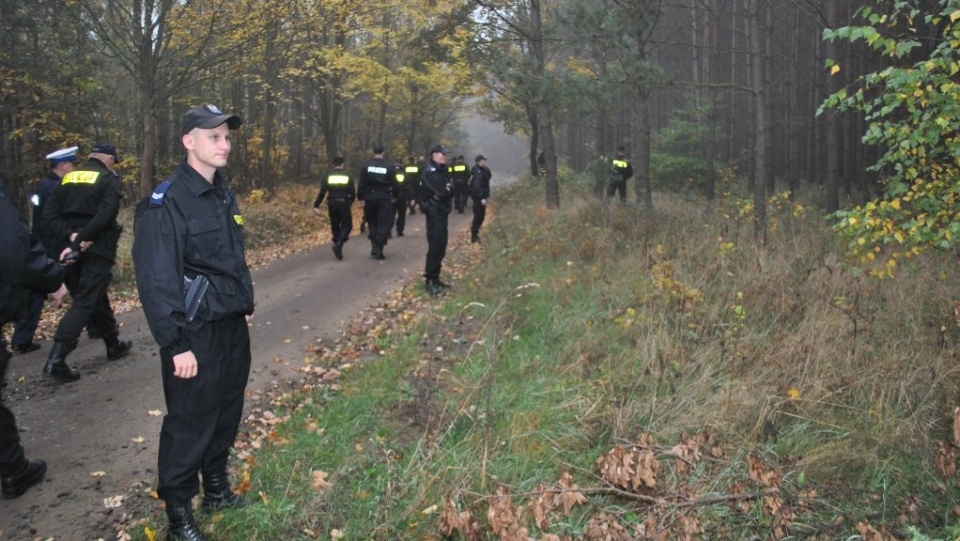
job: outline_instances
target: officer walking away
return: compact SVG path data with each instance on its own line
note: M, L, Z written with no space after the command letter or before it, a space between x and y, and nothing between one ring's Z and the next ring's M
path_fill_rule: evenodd
M448 239L448 221L452 206L453 192L446 163L448 151L441 145L436 145L430 151L430 163L423 168L417 200L420 207L425 215L428 246L425 267L426 288L429 294L435 297L441 294L441 288L446 288L450 286L439 279Z
M60 261L67 263L66 284L72 298L72 304L60 321L54 336L54 343L43 370L44 374L62 382L77 381L81 373L67 365L65 357L77 347L80 334L89 321L102 333L109 361L120 359L130 352L132 345L130 341L120 341L118 328L107 293L112 277L112 270L122 229L117 222L122 189L119 177L113 171L118 160L116 148L110 143L101 142L95 145L85 162L75 170L65 175L45 206L43 216L46 227L53 231L61 245Z
M59 243L55 234L43 226L43 211L54 190L66 174L74 170L78 157L78 146L56 150L46 156L51 169L40 179L30 200L33 209L32 224L32 232L45 248L47 256L55 261L59 259ZM11 347L16 353L24 354L40 349L41 345L33 341L41 317L46 293L31 290L28 315L18 321L11 338Z
M345 161L343 157L337 156L332 161L332 170L326 173L321 181L321 187L313 205L313 213L320 214L319 207L325 196L329 196L327 201L333 245L332 249L337 259L342 261L343 257L342 247L344 243L348 241L352 228L352 215L351 206L355 198L355 189L353 181L349 174L345 172Z
M26 221L10 198L4 181L0 177L0 244L4 247L0 252L0 326L14 319L27 310L30 294L34 292L48 294L55 305L59 304L66 292L63 284L64 270L57 261L46 256L45 249L36 238L32 237ZM14 415L2 400L5 376L11 354L7 349L3 332L0 332L0 492L5 499L12 499L21 496L32 486L40 482L45 474L47 467L43 460L29 460L25 457Z
M394 169L384 158L384 148L380 145L375 145L372 150L374 157L363 166L359 179L357 197L361 206L364 210L363 214L368 226L368 237L371 242L371 257L380 260L385 259L384 248L393 227L394 213L394 204L398 197L399 188L394 175Z
M421 157L419 161L413 156L409 156L404 167L404 175L408 197L407 202L410 216L416 214L416 196L420 180L423 158Z
M619 192L619 197L621 202L626 202L626 186L627 180L633 176L633 171L632 166L625 157L625 148L621 146L617 148L617 156L612 159L611 166L611 171L610 182L607 189L607 197L609 198L613 196L615 192Z
M228 456L237 436L251 361L250 341L247 319L254 312L254 294L251 274L245 260L243 218L234 195L219 168L226 166L231 148L231 130L241 127L241 119L210 104L189 109L183 117L181 141L187 156L153 194L139 203L135 215L133 254L138 291L149 328L160 349L161 371L167 413L163 420L159 442L157 494L165 501L171 540L205 541L192 513L191 500L199 491L198 472L202 478L203 491L202 512L247 506L248 500L232 491L227 475Z
M469 193L469 186L470 172L465 162L464 156L460 155L455 158L454 162L449 168L451 181L454 194L454 206L460 215L464 213Z
M480 243L479 232L485 218L486 212L486 208L490 195L490 182L492 175L491 171L486 165L486 159L482 154L475 157L475 164L471 170L470 193L472 200L473 218L471 226L471 243Z
M413 199L412 192L412 187L416 179L416 175L408 175L404 166L397 162L394 167L394 173L398 186L398 194L395 205L395 225L398 237L404 236L406 217L408 210L408 202Z

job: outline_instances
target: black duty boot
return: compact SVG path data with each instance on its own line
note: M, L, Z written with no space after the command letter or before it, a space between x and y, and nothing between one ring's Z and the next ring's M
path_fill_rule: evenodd
M342 260L343 256L342 249L343 243L338 241L333 244L332 249L334 253L337 260Z
M172 504L168 501L166 511L168 518L168 534L167 541L208 541L208 538L202 534L193 516L189 503L185 504Z
M32 486L41 481L47 469L46 463L41 460L28 461L23 459L21 468L18 473L0 478L0 484L2 484L2 496L6 499L13 499L22 495Z
M126 356L129 354L132 348L132 341L120 341L115 336L112 340L104 339L107 349L107 356L108 360L117 360Z
M381 247L377 247L376 252L375 259L382 260L386 259L384 253L384 249L381 245Z
M471 243L480 243L481 241L479 235L475 234L474 233L471 237Z
M441 281L439 278L435 280L436 284L441 288L445 289L449 289L453 287L448 283Z
M428 293L433 297L439 297L442 293L439 283L433 279L427 279L426 284L426 288Z
M377 247L375 243L371 242L371 258L377 259Z
M72 382L80 379L81 375L78 371L68 366L65 361L66 356L75 348L62 341L55 341L45 365L43 373L48 376L63 382Z
M202 475L204 494L201 506L201 510L205 512L212 512L223 509L236 509L247 507L250 503L249 499L232 491L226 473L218 474L206 474Z

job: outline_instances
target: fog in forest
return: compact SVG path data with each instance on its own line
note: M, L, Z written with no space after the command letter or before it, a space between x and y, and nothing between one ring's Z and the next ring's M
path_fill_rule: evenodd
M476 155L483 154L487 159L487 166L491 168L494 184L506 177L515 177L527 170L527 158L529 151L529 142L522 138L505 133L501 124L492 122L476 114L463 118L461 125L467 142L466 148L451 148L453 156L463 154L468 164L472 166Z

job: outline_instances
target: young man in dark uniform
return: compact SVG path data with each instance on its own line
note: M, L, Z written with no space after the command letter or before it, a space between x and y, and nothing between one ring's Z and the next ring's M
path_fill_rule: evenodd
M152 334L159 347L166 411L160 435L158 463L158 496L165 501L171 539L207 540L198 528L191 510L191 500L199 491L198 473L202 476L203 494L202 510L246 506L247 500L233 492L227 477L227 461L238 432L251 359L248 319L254 311L254 294L251 274L245 260L243 219L234 196L219 168L226 166L231 147L230 130L239 128L242 120L209 104L188 110L183 119L181 141L186 151L186 160L138 206L135 219L133 257L140 300ZM209 287L196 289L206 281Z
M369 232L368 237L371 242L371 257L380 260L385 259L384 249L393 226L395 212L394 205L398 195L398 187L393 168L384 158L384 148L378 144L373 147L373 158L363 166L359 179L357 197L364 212L364 217L368 225Z
M395 204L395 225L398 237L403 237L404 233L409 200L412 199L411 194L411 186L415 183L416 175L408 175L404 167L397 161L394 167L394 173L398 186L398 195Z
M45 157L49 161L50 169L39 181L30 200L33 209L32 232L45 248L48 257L55 261L59 259L60 250L57 236L44 227L43 211L55 188L59 185L66 174L74 170L78 155L78 147L74 146L50 153ZM41 346L33 341L41 316L46 294L34 291L30 296L29 315L17 323L11 338L11 346L14 351L22 354L38 350Z
M43 214L45 226L53 232L61 243L60 259L69 263L65 281L72 297L72 304L59 323L54 338L54 344L43 370L44 374L63 382L75 381L80 378L80 373L65 363L66 356L77 347L79 337L88 322L102 332L108 359L115 360L126 356L131 350L131 341L119 341L119 330L107 295L121 229L117 222L122 189L119 177L113 171L118 160L115 147L108 143L98 143L93 148L87 160L75 170L65 175L47 203Z
M413 156L409 156L407 162L404 168L405 181L408 192L408 200L407 202L410 216L416 214L416 195L420 179L421 166L417 159Z
M607 197L609 198L618 192L620 201L626 203L626 186L627 180L633 176L633 172L632 165L625 159L625 148L621 145L617 150L617 156L612 159L611 163L610 182L607 189Z
M453 199L454 208L461 214L464 213L469 193L469 189L468 185L470 176L470 171L467 166L464 156L461 155L456 157L453 164L449 166L450 177L453 190L454 201Z
M471 226L471 243L480 243L479 231L484 221L486 213L486 208L490 195L490 181L492 174L490 170L486 165L486 159L482 154L475 157L475 165L471 170L470 193L472 199L473 219Z
M418 203L426 218L426 233L428 244L425 267L426 288L429 294L435 297L441 294L441 288L450 287L439 279L448 239L448 222L453 194L446 163L448 151L441 145L435 145L430 152L430 162L422 169L420 186L418 193Z
M26 221L8 195L4 181L0 177L0 246L4 246L0 253L0 326L18 317L28 309L29 295L34 292L49 294L54 304L59 304L66 292L63 284L64 270L57 261L46 256L45 249L36 238L32 237ZM3 497L7 499L17 498L42 479L48 467L43 460L26 460L14 414L4 405L0 395L0 486ZM0 331L0 393L2 390L10 355Z
M345 171L344 165L345 161L343 157L337 156L332 161L333 169L325 174L321 182L321 187L313 205L313 213L320 214L319 206L329 192L328 208L333 245L332 249L337 259L341 261L343 257L342 248L344 243L348 241L352 228L352 216L351 205L355 198L355 191L354 184L350 176Z

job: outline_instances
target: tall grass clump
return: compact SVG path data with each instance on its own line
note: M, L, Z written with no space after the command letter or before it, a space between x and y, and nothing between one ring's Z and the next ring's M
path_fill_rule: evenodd
M959 382L955 365L958 337L951 296L958 283L953 262L933 256L904 261L895 277L878 281L848 266L824 216L780 194L769 201L769 234L765 247L754 243L751 202L728 193L711 203L677 194L656 194L653 210L598 201L587 179L568 184L561 211L541 208L542 187L521 183L495 202L482 247L465 246L460 281L443 303L426 303L419 288L406 291L425 315L344 379L339 389L306 396L286 413L291 417L252 467L253 488L266 498L261 512L230 515L215 528L244 539L311 538L352 539L587 539L843 539L854 535L947 536L956 526L957 480L953 466L952 419ZM331 485L316 484L317 470Z

